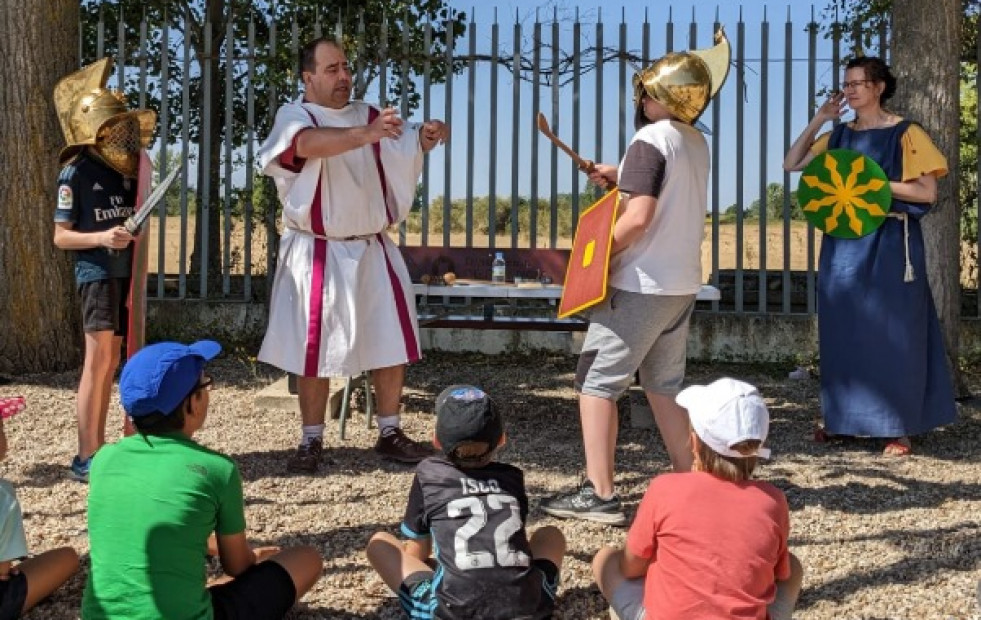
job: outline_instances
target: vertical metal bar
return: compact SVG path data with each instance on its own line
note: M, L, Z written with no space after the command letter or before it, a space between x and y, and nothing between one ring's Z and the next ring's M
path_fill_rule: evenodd
M695 8L693 5L692 10L692 17L689 26L689 40L688 49L695 49L698 47L697 42L697 24L695 20Z
M720 217L721 135L722 128L721 115L721 91L712 103L712 131L711 142L712 156L711 179L711 217L712 221L711 230L711 284L719 289L720 284ZM713 36L721 27L717 13L713 28ZM719 300L712 300L712 311L719 312ZM739 97L740 85L737 85L735 89L736 96Z
M255 29L254 14L250 11L247 34L247 54L246 129L247 133L245 163L244 230L244 263L243 300L247 302L252 301L252 245L254 208L253 199L254 177L255 109L255 90L254 86L256 49L255 44Z
M380 30L378 54L377 61L379 65L379 101L380 107L384 108L388 106L388 63L389 59L388 34L388 21L387 16L383 16Z
M625 8L621 8L621 22L619 26L619 43L618 50L619 54L618 71L619 84L618 93L618 104L619 108L618 121L618 148L617 155L620 159L625 154L627 142L627 130L629 123L627 109L627 64L626 60L627 48L627 27L625 17Z
M99 11L99 18L97 27L96 58L103 58L105 55L105 29L104 4L100 4Z
M581 42L581 25L577 6L575 20L573 26L573 90L572 103L573 107L572 114L572 149L580 153L581 121ZM580 197L579 172L574 163L570 160L569 165L571 169L572 181L571 212L571 230L573 237L577 229L580 207Z
M162 30L161 49L161 68L160 89L161 95L160 118L160 156L159 160L160 172L162 176L167 174L170 165L168 152L170 123L169 114L169 68L170 59L169 38L169 24L166 11L164 11ZM158 225L157 282L156 298L163 298L166 267L166 246L167 200L163 199L159 204L157 213Z
M673 8L669 6L669 13L668 20L665 27L665 37L666 53L671 53L674 49L674 31L673 12Z
M790 8L788 5L785 25L784 68L783 131L783 153L787 153L790 148L792 137L792 122L793 74L793 27ZM791 245L792 241L791 224L791 188L790 175L789 171L783 171L783 259L782 286L782 312L788 315L791 311L791 289L792 285L791 270Z
M355 65L356 77L355 88L360 97L365 98L365 92L367 88L366 78L367 66L365 59L366 31L366 27L364 19L364 10L362 9L360 13L359 21L357 29L357 56Z
M313 35L316 40L322 37L322 33L321 12L319 6L315 10L315 17L313 31Z
M266 265L267 283L276 271L277 253L277 243L273 243L278 234L276 223L278 200L266 201L265 221L266 237ZM266 59L267 66L272 66L277 55L277 32L275 11L272 11L269 22L269 32L268 53ZM268 89L267 121L269 128L273 126L277 107L279 103L275 81L267 77ZM264 179L263 183L272 183L272 179ZM271 284L267 289L271 290Z
M888 62L889 48L887 34L887 25L884 19L879 25L878 34L879 41L878 42L878 54L884 61Z
M816 64L817 60L816 51L817 46L818 24L814 21L813 6L811 20L808 26L808 93L806 118L810 120L816 108L815 104L816 98ZM807 315L813 315L816 310L816 284L815 261L815 230L813 225L808 222L807 227ZM838 71L835 66L832 71Z
M553 13L551 45L552 49L551 68L551 93L552 127L559 127L559 106L560 102L559 77L559 27L557 9L553 9ZM556 248L558 240L558 219L559 215L558 202L558 153L556 148L551 148L550 174L551 179L550 196L549 247Z
M537 116L540 111L540 92L539 85L541 73L541 51L542 41L541 24L536 10L536 16L533 28L532 113L530 131L531 136L530 155L531 167L529 209L529 248L537 248L537 233L539 164L539 135L535 125Z
M423 35L425 54L423 68L423 118L429 120L431 111L431 74L432 24L428 20L425 25ZM428 152L424 157L424 167L422 181L422 195L423 203L421 207L421 246L427 246L429 242L430 196L430 182L431 160L430 154Z
M147 47L147 24L145 12L144 12L140 21L139 34L139 69L138 86L139 90L138 103L139 108L146 108L147 75L147 58L148 54Z
M234 96L233 84L234 76L234 50L235 42L234 38L233 19L227 19L225 38L225 116L224 139L224 196L222 208L223 229L222 290L225 297L230 295L232 222L232 131L233 109L232 105Z
M494 19L491 30L490 93L490 99L491 105L489 121L489 165L488 188L488 220L489 246L492 250L496 247L497 201L497 156L498 140L497 136L498 116L498 61L499 27L496 7L494 13Z
M744 138L744 101L737 88L736 97L736 144L735 148L736 172L736 202L737 206L735 256L736 269L735 278L735 310L738 314L744 311L744 275L743 271L744 233L744 152L745 143ZM745 27L741 9L737 26L736 57L737 73L736 85L741 85L745 83Z
M77 52L78 56L78 66L80 67L85 64L84 45L85 21L83 17L80 17L78 24L77 40L78 44Z
M648 9L645 5L644 14L644 21L642 27L642 64L641 68L646 68L650 61L651 26L648 16Z
M759 229L759 241L758 312L763 313L767 311L767 223L769 212L767 174L768 115L769 35L769 23L767 19L766 10L764 6L760 37L761 44L760 91L760 134L759 157L760 218Z
M473 210L475 139L476 78L474 59L476 55L476 31L472 13L468 31L469 35L468 42L467 74L468 94L467 129L466 180L465 230L466 247L473 247Z
M409 28L403 27L402 31L401 46L400 77L400 91L401 95L400 104L400 114L403 119L408 119L410 113L408 96L410 85L409 75L410 69L409 65L410 47ZM407 222L408 218L399 223L399 245L402 246L406 245ZM408 25L409 19L407 11L404 16L403 23Z
M123 13L122 6L120 6L117 25L117 44L116 67L117 81L116 88L121 92L125 93L125 68L127 61L125 29L125 17Z
M180 222L178 296L181 300L187 297L187 243L188 221L188 197L190 193L189 179L190 135L189 127L190 121L190 76L191 34L187 18L185 15L182 30L183 34L182 85L182 103L181 126L182 131L181 154L181 168Z
M595 137L595 161L605 161L603 151L603 104L604 100L603 89L604 62L602 8L598 8L597 12L596 33L596 62L595 123L594 127ZM598 199L602 191L597 185L595 192Z
M452 221L451 179L452 171L452 141L444 151L444 178L443 207L443 247L450 247L451 243ZM448 70L453 66L453 28L447 28L445 35L445 65ZM445 107L446 123L451 124L452 108L452 79L446 79L445 84Z
M519 186L520 150L519 146L520 128L520 103L521 95L520 91L521 51L521 44L522 28L516 11L513 38L513 52L512 67L514 74L512 82L512 131L511 142L512 146L511 157L512 164L511 169L511 248L518 247L519 228L518 224L520 199L519 194Z
M297 68L299 57L299 29L296 12L295 8L292 14L291 29L291 41L290 45L291 57L293 61L292 66ZM295 79L291 81L290 87L290 98L292 99L296 97L298 93L298 85L302 76L297 75Z
M213 43L212 26L211 22L204 22L204 41L202 65L203 77L203 100L206 104L202 106L203 117L199 155L199 164L202 168L200 193L201 199L198 209L197 217L199 222L200 237L199 241L200 259L200 296L203 300L208 297L209 246L210 186L211 182L210 155L210 146L212 134L212 110L210 106L213 78L210 59L213 53Z

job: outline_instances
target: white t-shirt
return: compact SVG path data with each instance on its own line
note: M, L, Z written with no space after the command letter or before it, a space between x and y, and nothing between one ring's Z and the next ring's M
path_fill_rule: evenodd
M710 165L708 145L701 132L689 125L673 120L663 120L644 126L635 134L619 167L618 182L621 193L652 196L657 199L656 210L650 224L644 234L611 260L609 284L615 288L645 294L670 295L697 294L702 284L701 251L707 207L707 182Z

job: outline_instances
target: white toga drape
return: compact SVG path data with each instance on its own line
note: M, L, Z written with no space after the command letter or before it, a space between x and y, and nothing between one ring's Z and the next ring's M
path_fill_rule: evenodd
M384 190L373 146L369 145L327 158L290 161L296 134L309 127L356 127L368 124L370 105L354 101L339 111L299 100L284 105L278 112L270 135L257 152L258 170L274 179L283 209L284 228L270 303L269 323L258 359L301 376L351 376L366 370L416 361L420 358L414 296L409 275L396 245L387 237L386 228L405 219L410 211L423 161L417 126L407 123L399 139L383 139L377 144L385 180Z

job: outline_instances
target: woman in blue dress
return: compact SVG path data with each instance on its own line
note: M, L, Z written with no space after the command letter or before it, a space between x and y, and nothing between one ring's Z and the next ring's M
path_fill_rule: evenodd
M904 455L911 453L910 437L955 421L956 407L940 326L927 278L923 239L920 220L937 198L937 179L948 173L946 160L922 128L882 107L895 91L897 81L881 58L859 56L847 64L842 90L824 103L785 156L784 168L789 171L801 171L814 157L829 149L843 148L861 152L878 163L890 180L892 200L886 221L872 233L858 239L822 238L817 287L821 393L821 404L824 426L816 435L820 439L833 435L867 436L887 439L885 454ZM855 118L817 137L824 123L840 119L847 106L855 112Z

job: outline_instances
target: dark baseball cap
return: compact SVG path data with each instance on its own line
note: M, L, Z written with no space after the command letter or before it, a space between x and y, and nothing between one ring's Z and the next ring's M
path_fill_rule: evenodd
M467 442L486 442L491 450L497 447L503 434L503 420L496 406L487 394L477 387L469 385L453 385L442 391L436 400L436 437L444 453L449 455L460 445Z
M170 414L197 387L204 365L220 353L221 347L218 342L203 340L190 345L173 342L161 342L144 347L129 359L123 369L119 383L120 396L123 407L129 416L135 418L157 413Z

